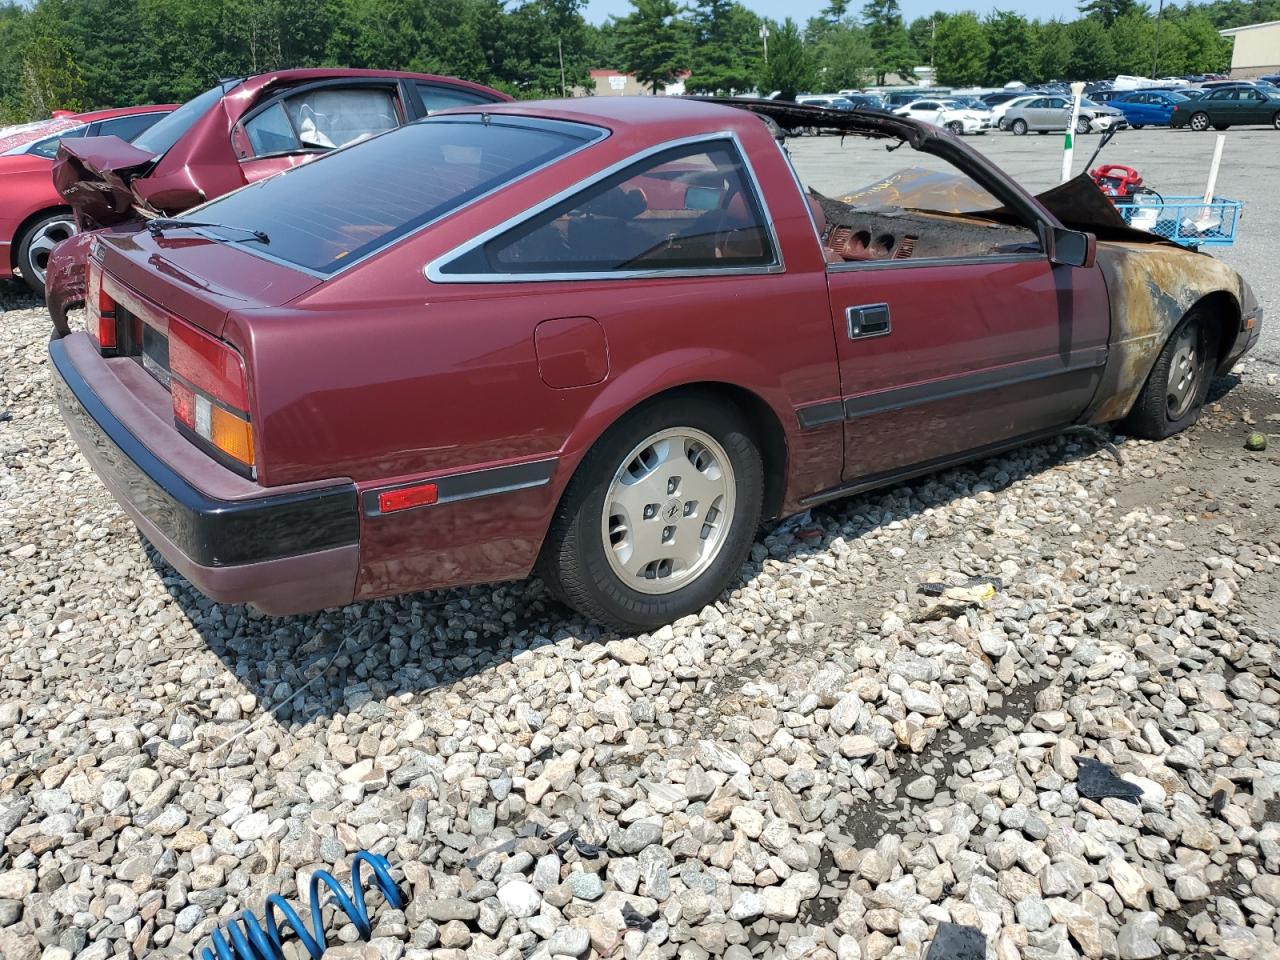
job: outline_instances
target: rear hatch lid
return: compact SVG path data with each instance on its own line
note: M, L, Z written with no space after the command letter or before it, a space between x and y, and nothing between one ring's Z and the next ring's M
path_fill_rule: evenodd
M164 309L216 337L222 337L229 312L278 306L297 298L320 283L319 278L253 254L217 237L212 230L173 227L157 238L143 229L132 233L99 235L91 257L100 263L104 273Z

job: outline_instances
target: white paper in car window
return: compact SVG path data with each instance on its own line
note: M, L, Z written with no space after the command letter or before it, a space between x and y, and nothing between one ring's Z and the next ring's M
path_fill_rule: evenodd
M477 146L467 146L455 144L442 144L441 153L446 163L467 166L480 164L482 158L482 149Z

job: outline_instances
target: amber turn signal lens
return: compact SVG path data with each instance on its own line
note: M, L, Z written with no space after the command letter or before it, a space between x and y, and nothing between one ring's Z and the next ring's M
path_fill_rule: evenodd
M252 465L254 461L252 428L250 423L217 406L212 406L211 411L209 441L225 454L246 465Z

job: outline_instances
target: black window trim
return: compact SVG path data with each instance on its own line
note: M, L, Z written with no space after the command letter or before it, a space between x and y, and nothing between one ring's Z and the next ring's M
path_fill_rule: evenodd
M785 262L772 217L758 179L739 138L733 131L717 131L663 142L627 156L621 160L466 241L424 265L423 272L428 282L446 284L473 283L533 283L563 281L588 282L601 280L738 276L785 273ZM587 191L594 185L634 166L653 156L681 147L727 141L745 172L747 183L759 210L773 251L772 263L748 266L651 268L630 270L576 271L569 272L453 274L440 272L449 264L553 207Z

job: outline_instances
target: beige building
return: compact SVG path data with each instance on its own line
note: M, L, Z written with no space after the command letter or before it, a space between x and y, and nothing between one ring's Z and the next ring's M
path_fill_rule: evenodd
M1280 20L1232 28L1220 31L1221 35L1234 40L1230 74L1232 78L1248 78L1280 73Z
M633 74L605 69L592 69L590 75L593 85L587 94L598 96L624 96L647 95L652 93L651 88L638 82ZM684 81L690 75L688 71L683 71L674 82L662 88L661 93L665 95L682 95L684 91Z

